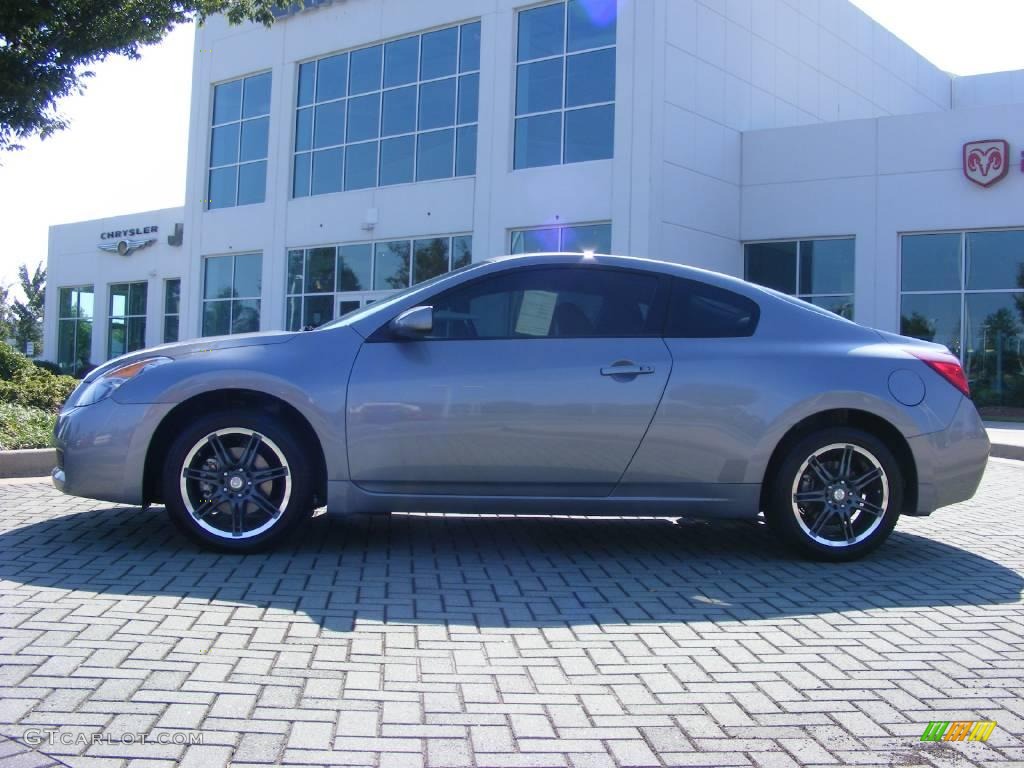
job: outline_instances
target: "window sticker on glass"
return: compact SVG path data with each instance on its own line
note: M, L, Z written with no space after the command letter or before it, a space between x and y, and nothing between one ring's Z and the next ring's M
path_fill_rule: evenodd
M535 290L528 290L524 293L515 329L516 334L540 337L549 335L553 315L558 296L555 292Z

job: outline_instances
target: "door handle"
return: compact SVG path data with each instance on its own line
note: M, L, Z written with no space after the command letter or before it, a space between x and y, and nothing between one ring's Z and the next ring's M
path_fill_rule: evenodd
M652 365L638 364L628 361L619 361L610 366L604 367L600 370L602 376L632 376L648 374L653 374L655 369Z

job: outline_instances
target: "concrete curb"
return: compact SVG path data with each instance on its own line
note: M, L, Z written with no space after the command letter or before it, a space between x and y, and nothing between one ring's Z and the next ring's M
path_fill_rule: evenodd
M993 443L991 446L991 450L990 454L992 457L1019 460L1024 462L1024 446L1018 445L999 444Z
M49 476L52 470L56 465L56 449L52 448L32 449L0 451L0 478L40 477Z

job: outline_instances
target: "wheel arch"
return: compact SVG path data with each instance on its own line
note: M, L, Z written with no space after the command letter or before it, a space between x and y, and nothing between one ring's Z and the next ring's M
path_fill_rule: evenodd
M198 416L218 409L235 408L251 408L270 413L282 419L295 430L296 435L310 452L314 481L315 504L319 506L327 502L327 471L323 447L319 437L307 418L296 408L283 399L267 393L241 388L211 390L198 394L180 403L165 415L154 432L148 446L144 467L143 496L145 503L162 502L161 475L166 455L176 431L176 426Z
M914 515L917 509L918 495L918 479L916 463L908 442L901 432L889 421L871 412L850 408L837 408L819 412L805 418L789 429L773 450L762 479L760 497L760 509L764 509L768 501L774 479L789 450L800 440L818 430L838 426L854 427L869 433L883 441L892 452L898 462L906 480L901 514Z

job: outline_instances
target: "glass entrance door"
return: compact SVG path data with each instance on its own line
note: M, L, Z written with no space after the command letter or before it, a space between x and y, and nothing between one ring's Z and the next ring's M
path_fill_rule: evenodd
M336 317L340 318L344 315L372 303L377 300L385 297L391 292L345 292L336 294L337 302L337 312Z

